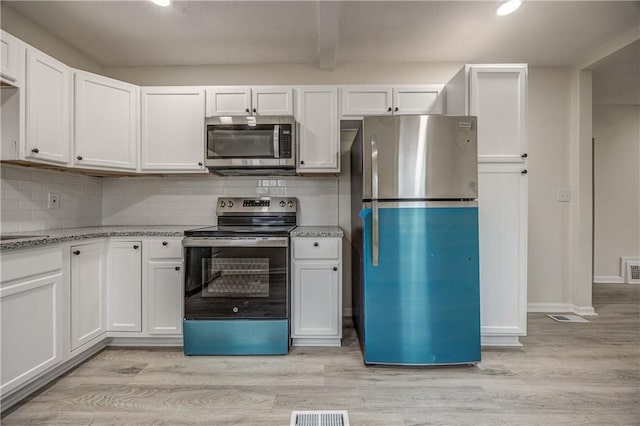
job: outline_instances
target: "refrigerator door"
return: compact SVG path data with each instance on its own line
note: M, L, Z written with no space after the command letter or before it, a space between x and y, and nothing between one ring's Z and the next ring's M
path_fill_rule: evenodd
M395 208L399 203L379 203L379 266L372 265L372 208L364 208L361 213L363 224L363 274L361 291L364 327L364 358L366 364L431 365L440 364L472 364L481 360L480 337L478 218L476 203L429 202L423 207Z
M410 199L477 199L477 158L476 117L423 115L421 116L399 116L365 117L363 123L362 157L363 161L363 200L379 199L383 200ZM371 164L377 150L378 166ZM378 185L377 195L374 186L377 176Z

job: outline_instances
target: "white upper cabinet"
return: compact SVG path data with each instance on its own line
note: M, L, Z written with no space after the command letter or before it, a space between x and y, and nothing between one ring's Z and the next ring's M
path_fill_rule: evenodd
M5 83L18 87L23 85L24 73L23 75L25 46L23 42L4 31L0 31L0 80Z
M342 105L341 115L346 116L355 116L378 115L391 114L393 109L392 104L392 88L387 86L354 86L341 89Z
M252 113L255 115L280 115L289 116L293 115L293 90L288 87L256 87L252 89Z
M289 87L268 86L262 87L252 87L242 86L236 87L228 86L206 87L207 104L206 111L206 116L236 116L259 115L293 115L293 90Z
M394 115L411 114L444 114L444 85L422 85L420 86L399 86L393 88L393 111Z
M204 165L205 127L204 123L205 111L205 100L204 89L199 87L144 87L141 91L142 112L141 123L141 144L142 148L141 167L142 171L179 171L183 172L194 171L205 171Z
M297 171L301 173L339 173L340 169L339 156L339 132L337 106L337 89L324 87L303 87L296 89L297 97L296 119L298 126L299 149L298 154Z
M206 89L206 116L238 116L251 115L251 90L247 87L212 87Z
M75 126L74 163L76 167L89 167L113 169L136 170L138 165L139 135L138 125L139 121L139 87L130 84L86 72L75 72Z
M526 103L526 83L527 65L469 65L468 69L469 87L469 111L470 115L478 116L478 153L480 162L507 162L522 161L521 155L526 152L526 129L525 125Z
M33 160L57 163L61 165L68 164L70 160L72 123L71 118L71 72L69 67L45 54L33 49L27 49L27 59L26 140L26 156Z
M342 108L341 115L347 117L360 117L370 115L392 115L415 114L444 114L444 85L417 85L415 86L358 86L346 87L342 89Z

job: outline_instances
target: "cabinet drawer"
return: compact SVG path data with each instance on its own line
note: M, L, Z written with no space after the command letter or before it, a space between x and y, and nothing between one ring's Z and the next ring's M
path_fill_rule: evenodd
M295 259L337 259L339 255L339 238L307 238L293 239L293 254Z
M62 251L59 246L54 248L38 249L31 251L6 254L2 255L1 281L2 283L47 273L60 270L62 267Z
M164 238L166 239L151 240L146 242L146 246L145 247L149 258L182 258L182 240L175 238Z

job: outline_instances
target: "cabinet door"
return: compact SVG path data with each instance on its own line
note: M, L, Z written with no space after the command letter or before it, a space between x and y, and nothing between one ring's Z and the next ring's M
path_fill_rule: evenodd
M469 95L470 115L478 116L478 153L480 162L517 162L522 161L521 156L526 150L525 106L526 102L526 65L511 65L483 66L470 66L469 79Z
M292 295L293 299L292 314L293 319L292 330L292 337L325 337L340 336L340 317L339 270L337 262L321 262L295 261L293 271L293 288Z
M74 164L79 167L89 166L116 169L135 170L137 166L138 138L138 110L139 88L133 85L93 74L82 72L75 72L75 135Z
M54 366L62 361L63 334L61 313L64 305L62 301L62 274L59 272L48 276L13 284L3 285L0 292L1 332L1 381L0 392L4 395Z
M242 116L251 115L251 89L248 87L212 87L206 89L206 116Z
M106 331L105 322L105 257L104 246L101 242L71 247L71 349L73 350L101 335Z
M293 89L286 87L279 88L267 87L256 87L252 89L252 113L255 115L293 115Z
M303 173L313 172L330 173L339 173L340 169L339 160L339 147L337 101L337 88L299 88L297 92L297 108L296 119L299 125L298 131L299 147L297 171Z
M118 241L110 243L107 259L107 284L106 288L107 298L107 331L142 331L141 321L142 313L141 305L142 301L142 264L141 249L142 245L140 241Z
M34 49L28 49L27 74L28 86L26 104L26 133L27 149L26 156L34 160L64 164L68 164L70 159L71 143L71 73L69 68L62 63Z
M479 228L480 262L481 328L483 336L525 335L526 331L526 270L527 248L527 177L521 173L523 166L516 164L481 164L479 170Z
M21 72L24 62L24 44L18 39L9 34L4 31L0 31L0 79L11 85L19 87L23 85Z
M346 87L342 89L342 116L359 116L392 114L392 91L391 87L369 86L361 86L359 87Z
M204 121L205 109L204 98L204 89L184 87L155 87L142 88L142 111L141 124L142 128L141 141L142 148L141 169L145 171L204 171L204 165L205 128Z
M393 111L394 115L415 114L444 114L444 85L423 85L421 86L401 86L393 88L393 102L394 106Z
M148 334L182 334L183 306L183 296L182 261L176 261L172 262L158 261L150 260L147 265L148 305L149 318Z

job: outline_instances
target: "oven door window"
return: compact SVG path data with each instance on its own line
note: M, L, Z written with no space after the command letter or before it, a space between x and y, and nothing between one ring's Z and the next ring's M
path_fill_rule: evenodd
M287 276L287 247L188 247L186 252L185 297L185 319L256 318L287 318L288 281Z
M275 158L274 133L274 125L258 125L254 126L242 125L209 125L207 128L207 159L216 159L250 158L261 159L271 159Z

